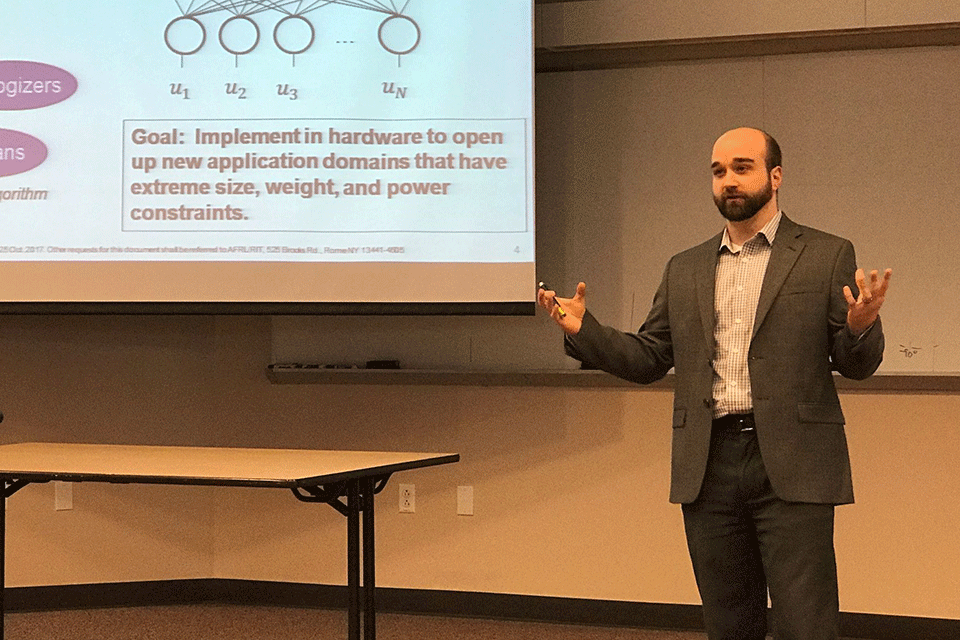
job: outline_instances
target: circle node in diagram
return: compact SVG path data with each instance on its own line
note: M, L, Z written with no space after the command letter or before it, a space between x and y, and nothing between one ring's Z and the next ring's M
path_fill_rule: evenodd
M295 55L303 53L313 45L316 33L313 24L301 15L290 15L281 19L277 24L273 32L274 42L278 49L288 54Z
M253 51L259 43L260 37L260 29L256 22L247 16L236 15L223 22L219 31L219 38L221 46L230 53L238 56L247 54ZM250 43L246 49L242 49L243 42Z
M207 35L205 27L198 19L192 16L181 16L171 21L167 26L164 33L164 39L167 46L173 52L183 56L194 55L205 45ZM190 42L198 42L191 48Z
M383 21L378 29L378 36L381 46L389 52L398 55L405 55L411 52L419 45L421 34L418 24L407 16L399 15L394 15Z

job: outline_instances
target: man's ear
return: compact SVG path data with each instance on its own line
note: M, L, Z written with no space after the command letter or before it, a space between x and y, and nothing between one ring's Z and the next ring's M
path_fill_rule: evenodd
M774 191L778 190L782 182L782 166L775 166L770 172L770 179L772 187Z

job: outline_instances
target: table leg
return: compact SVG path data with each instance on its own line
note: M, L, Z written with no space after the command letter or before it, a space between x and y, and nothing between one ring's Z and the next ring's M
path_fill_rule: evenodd
M7 499L22 488L28 485L30 481L3 479L0 483L0 640L3 640L4 636L5 598L5 552L6 530L6 513Z
M360 610L360 514L361 509L359 483L356 479L349 482L347 493L347 567L348 605L348 640L360 640L361 615Z
M363 579L364 605L364 640L376 640L375 575L374 507L375 482L374 478L363 478L361 496L362 502L363 524L362 530L363 538Z
M6 495L0 495L0 640L5 637L4 628L5 606L4 594L5 590L5 555L6 511Z
M382 476L352 479L328 489L319 486L292 489L296 499L306 502L323 502L330 505L347 518L347 577L348 599L348 640L361 640L361 631L363 640L375 640L376 636L374 502L375 494L382 490L390 474ZM361 527L362 531L362 561L363 579L361 585ZM346 496L345 505L340 499Z

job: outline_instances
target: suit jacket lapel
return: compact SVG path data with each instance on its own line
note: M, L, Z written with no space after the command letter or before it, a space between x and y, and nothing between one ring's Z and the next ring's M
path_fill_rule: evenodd
M771 254L762 285L752 334L753 338L757 333L788 275L802 252L805 243L802 239L803 232L801 227L783 215L771 250Z
M719 248L722 236L722 232L702 245L702 254L698 257L697 290L697 297L702 326L704 331L705 344L714 346L715 340L714 333L716 321L715 304L716 271Z

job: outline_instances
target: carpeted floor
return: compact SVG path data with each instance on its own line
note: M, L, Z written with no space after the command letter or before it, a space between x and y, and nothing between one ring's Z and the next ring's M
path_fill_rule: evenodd
M325 640L346 640L346 620L344 611L315 610L271 607L247 607L215 604L211 605L170 606L25 613L7 613L5 620L5 640ZM391 614L379 614L377 622L377 640L705 640L705 634L693 632L642 630L618 627L599 627Z

